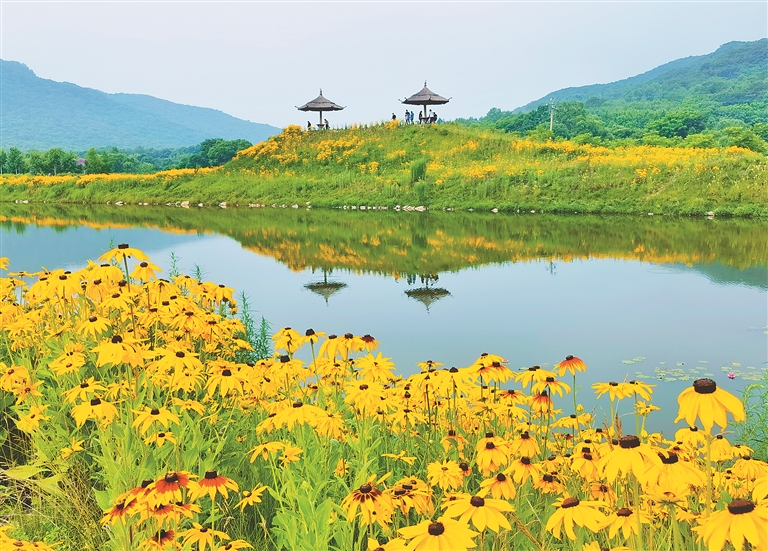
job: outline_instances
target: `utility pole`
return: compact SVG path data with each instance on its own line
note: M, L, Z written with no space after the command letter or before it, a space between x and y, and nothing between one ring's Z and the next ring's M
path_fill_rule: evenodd
M554 118L555 108L556 110L555 104L555 100L552 98L549 103L550 117L550 132L553 132Z

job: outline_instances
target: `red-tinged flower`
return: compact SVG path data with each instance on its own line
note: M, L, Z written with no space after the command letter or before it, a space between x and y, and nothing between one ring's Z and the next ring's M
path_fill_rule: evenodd
M217 492L221 494L225 499L228 498L228 490L238 491L238 485L234 480L221 476L214 470L206 472L203 478L200 479L199 482L191 481L189 484L189 499L194 501L207 494L213 500Z
M157 497L159 502L171 502L182 501L182 488L186 488L189 486L191 479L194 475L186 471L179 471L175 472L169 472L162 478L156 481L154 486L153 493Z
M587 367L585 363L579 358L569 354L563 361L555 365L554 369L558 370L560 378L564 376L566 372L574 375L578 372L586 371Z

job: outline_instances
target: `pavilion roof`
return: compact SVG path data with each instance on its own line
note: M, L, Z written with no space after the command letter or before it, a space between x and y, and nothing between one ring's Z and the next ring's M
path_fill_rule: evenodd
M401 102L405 104L418 105L441 105L449 102L450 98L445 98L433 92L427 87L427 84L425 80L425 84L422 90L406 99Z
M343 110L345 107L339 105L323 97L322 88L318 97L307 103L297 108L302 111L336 111Z

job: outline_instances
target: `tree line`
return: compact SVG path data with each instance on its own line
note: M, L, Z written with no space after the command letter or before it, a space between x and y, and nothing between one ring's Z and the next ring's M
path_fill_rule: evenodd
M768 154L768 105L764 102L726 106L708 105L689 100L678 104L638 103L621 100L604 102L596 98L587 102L565 101L554 106L554 121L550 132L551 106L545 104L525 113L505 111L495 108L491 109L486 116L479 119L457 119L464 124L488 127L538 138L564 138L586 143L616 143L628 145L642 144L668 146L725 147L733 145Z
M123 173L138 174L149 173L176 168L199 168L222 165L234 157L237 152L253 145L246 140L226 140L218 138L204 140L200 145L178 148L155 149L145 148L124 149L112 148L92 148L84 152L66 151L60 148L54 148L44 151L33 150L25 152L16 147L10 147L7 151L0 147L0 174L27 174L38 175Z

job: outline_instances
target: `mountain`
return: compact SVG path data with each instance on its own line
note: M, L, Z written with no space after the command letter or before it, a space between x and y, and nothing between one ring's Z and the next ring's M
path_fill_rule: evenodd
M1 146L7 148L15 146L23 150L58 147L71 150L84 150L94 147L107 147L130 148L136 147L165 148L183 147L201 143L206 138L245 139L254 143L262 141L279 132L279 128L236 118L217 110L179 104L145 95L131 94L111 94L71 84L40 78L24 64L12 61L0 60L0 126L2 130Z
M715 103L724 106L768 101L768 38L751 42L728 42L711 54L684 58L667 63L642 74L611 83L561 89L516 109L514 113L531 111L553 99L557 102L568 101L577 101L596 106L611 100L623 100L627 102L660 101L678 102L692 95L706 97Z

